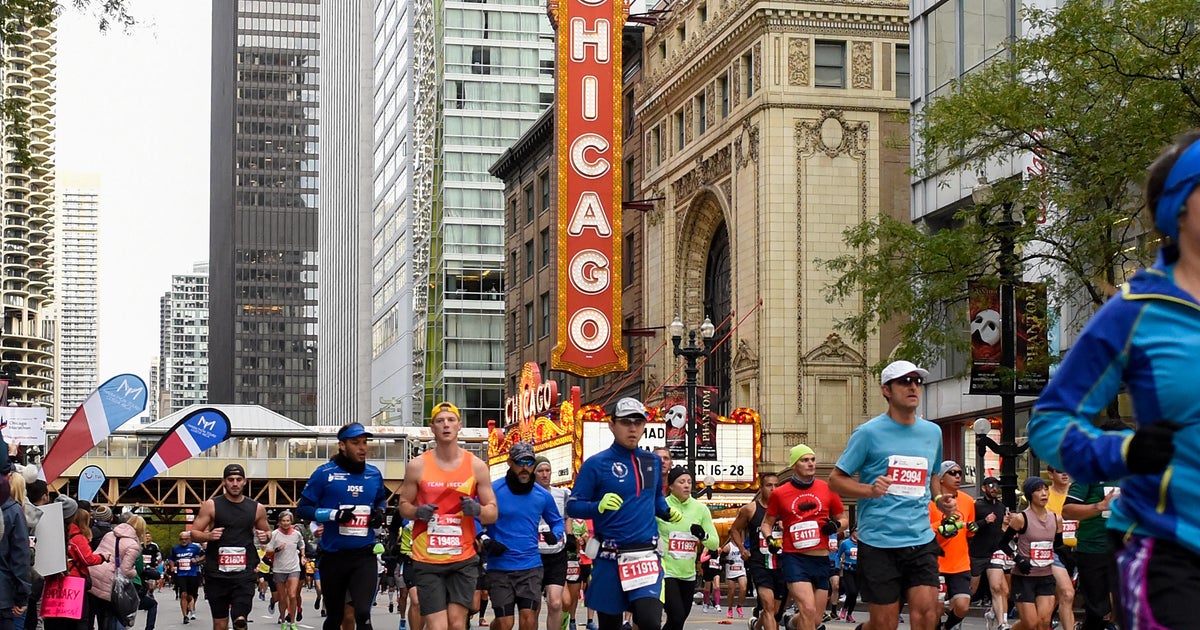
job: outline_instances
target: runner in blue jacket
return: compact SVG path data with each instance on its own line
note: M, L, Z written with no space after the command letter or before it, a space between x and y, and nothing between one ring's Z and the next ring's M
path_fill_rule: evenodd
M620 630L623 612L630 611L639 630L660 630L663 607L661 599L662 571L658 553L656 516L675 523L682 518L682 514L668 506L662 491L661 460L651 452L639 449L638 444L644 432L647 415L642 403L632 398L621 398L609 420L614 442L611 447L589 458L582 464L567 505L568 516L593 520L594 539L601 546L595 555L587 604L599 614L600 630Z

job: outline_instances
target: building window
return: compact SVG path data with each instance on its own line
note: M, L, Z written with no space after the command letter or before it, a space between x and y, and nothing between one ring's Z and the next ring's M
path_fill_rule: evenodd
M708 122L707 118L706 97L706 93L702 90L694 99L694 106L697 113L697 129L698 135L706 132Z
M741 61L741 74L743 78L743 92L748 99L754 94L755 87L753 73L754 75L754 59L752 51L743 55Z
M720 100L720 115L722 119L726 118L729 113L729 89L728 74L719 77L717 83L718 97Z
M542 259L542 267L548 266L550 259L551 241L549 228L545 228L540 232Z
M509 277L515 280L518 276L519 265L518 260L518 254L516 250L512 250L510 258L511 258L511 267L509 273Z
M542 294L540 298L541 316L541 337L546 337L550 334L551 318L550 294L548 292Z
M547 212L550 208L550 181L548 172L543 172L539 177L539 187L541 195L541 199L542 203L541 212Z
M662 161L662 144L661 129L659 125L655 125L651 130L650 137L650 144L652 160L652 166L656 167L660 165Z
M515 234L518 228L518 203L516 197L509 200L509 211L508 215L510 228L510 233Z
M680 24L677 28L677 34L679 38L681 44L686 41L687 34L686 29L686 24Z
M624 319L623 326L625 351L630 362L634 357L634 344L636 338L628 334L629 331L635 328L635 317L628 317Z
M697 11L697 16L700 24L705 24L708 19L708 9L706 3L703 3L698 6Z
M511 345L516 346L519 339L518 336L518 316L516 311L512 311L509 318L510 322L508 336Z
M625 234L624 245L622 271L622 288L628 287L633 284L633 280L636 270L635 264L636 246L636 233Z
M845 42L827 42L817 41L815 47L815 62L814 83L815 87L845 88Z
M532 186L528 186L524 188L525 211L526 213L525 220L527 224L532 222L534 219L535 209L534 198L534 190Z
M628 138L635 129L635 93L632 89L625 94L624 113L624 137Z
M665 39L660 41L658 45L658 49L660 58L665 62L667 55L667 45Z
M525 242L526 278L531 278L533 275L535 266L534 251L534 245L532 240Z
M677 139L677 150L682 150L685 146L684 112L681 110L675 114L675 123Z
M532 301L525 304L525 345L531 344L533 340L534 322L534 307Z
M897 45L895 48L895 75L896 97L907 99L911 98L910 85L910 63L909 46L905 45Z
M635 194L635 180L636 158L630 157L625 160L624 167L624 181L622 201L631 201L638 198Z
M472 74L491 75L491 48L487 47L476 46L472 48Z

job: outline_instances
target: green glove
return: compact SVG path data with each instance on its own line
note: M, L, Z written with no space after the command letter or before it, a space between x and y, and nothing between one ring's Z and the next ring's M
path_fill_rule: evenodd
M683 517L682 513L677 509L673 507L669 507L669 513L668 520L672 523L677 523L681 521Z
M619 495L610 492L605 494L601 499L598 505L598 510L601 514L607 511L616 511L622 506L623 500Z

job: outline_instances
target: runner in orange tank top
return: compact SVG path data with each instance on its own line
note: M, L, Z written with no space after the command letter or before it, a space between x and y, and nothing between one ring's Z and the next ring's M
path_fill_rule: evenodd
M412 545L413 583L419 594L419 605L427 630L465 630L469 611L473 603L478 570L475 545L476 520L485 525L495 522L498 512L488 469L485 463L459 446L458 436L462 423L458 409L452 403L444 402L434 406L431 425L436 447L409 462L400 492L400 513L414 523Z

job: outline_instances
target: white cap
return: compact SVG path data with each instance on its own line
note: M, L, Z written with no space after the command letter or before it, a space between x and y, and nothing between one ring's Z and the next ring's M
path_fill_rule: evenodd
M906 360L900 360L891 363L883 369L880 379L881 385L885 385L890 381L914 372L916 372L921 378L926 379L929 377L929 372Z
M618 400L615 406L612 418L621 418L638 417L643 419L647 419L647 413L643 404L635 398L627 397Z

